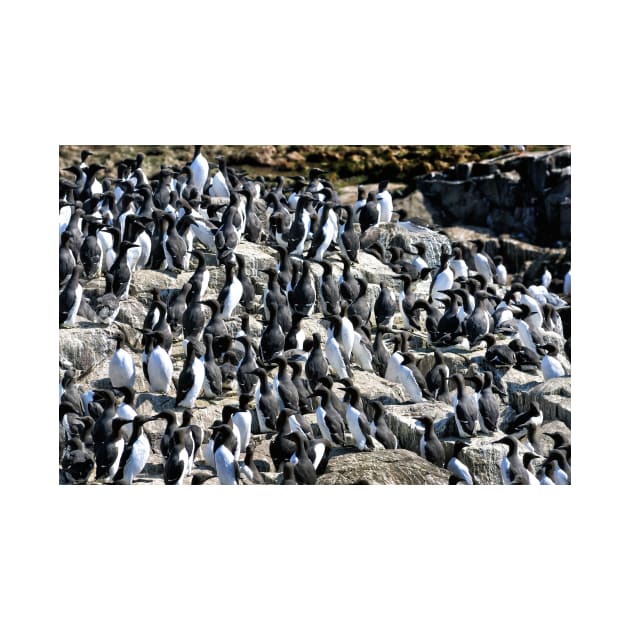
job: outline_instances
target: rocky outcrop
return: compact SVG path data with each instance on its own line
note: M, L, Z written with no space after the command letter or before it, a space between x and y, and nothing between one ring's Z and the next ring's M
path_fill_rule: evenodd
M390 485L443 485L448 483L449 472L437 467L413 452L403 449L395 450L378 450L370 452L360 452L345 454L330 458L326 472L318 478L317 485L385 484Z
M514 157L500 158L478 164L459 164L441 172L434 172L417 178L418 189L423 195L425 205L435 222L443 225L466 224L490 228L496 234L509 233L523 240L542 245L552 245L559 241L566 242L570 240L570 214L571 194L570 149L564 148L540 154L526 154Z

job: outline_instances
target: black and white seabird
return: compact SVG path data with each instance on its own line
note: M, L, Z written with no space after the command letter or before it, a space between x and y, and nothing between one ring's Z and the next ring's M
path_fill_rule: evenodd
M312 337L312 347L308 357L305 363L304 373L312 389L314 389L322 377L327 375L329 370L329 365L322 348L322 342L320 333L314 333Z
M171 441L164 465L163 477L165 485L182 485L188 469L189 457L186 445L187 431L183 430L175 429Z
M421 437L420 444L420 455L435 465L441 468L445 468L445 453L444 446L435 433L434 422L433 418L425 415L417 418L424 426L424 431Z
M276 394L270 386L266 370L262 368L257 368L251 372L258 377L259 383L255 391L255 398L256 414L260 433L265 433L276 430L276 424L279 412L279 408Z
M372 410L372 417L370 421L370 431L372 436L386 449L398 449L398 439L386 422L385 417L386 414L384 406L379 400L371 400L368 405Z
M163 336L161 332L157 331L149 331L145 330L144 333L147 338L146 357L146 377L149 382L150 391L157 393L168 393L170 387L173 374L173 363L168 353L162 345L163 341Z
M504 444L508 446L508 450L507 454L503 456L500 466L503 485L530 485L530 480L527 470L523 464L518 453L518 442L514 436L507 435L502 438L491 443L494 444Z
M374 303L374 314L377 326L382 325L388 327L392 327L393 318L397 310L395 301L390 290L384 281L380 281L380 291Z
M262 475L255 463L254 458L255 451L253 447L250 445L246 447L244 460L241 466L242 475L252 483L257 484L261 484L265 483Z
M493 390L493 373L488 370L483 373L483 383L478 395L479 419L481 430L485 433L492 433L497 431L500 417L500 410L499 401Z
M286 439L293 441L296 445L295 457L298 459L294 466L295 479L299 485L312 485L316 483L317 477L317 473L307 451L307 438L301 432L295 431L286 435Z
M458 433L461 438L467 438L476 435L476 427L479 422L479 410L477 401L475 397L467 393L465 389L464 377L461 373L457 373L451 376L457 387L457 402L454 407L455 417Z
M374 446L367 418L364 412L359 389L353 385L340 388L347 393L348 398L346 410L346 421L352 435L356 447L359 451L368 450L374 450Z
M448 461L446 467L451 474L463 481L464 485L478 485L478 481L473 476L468 467L463 460L462 450L468 445L464 442L459 440L455 442L452 455Z
M111 424L111 434L101 443L95 445L96 479L103 479L105 482L112 481L118 470L125 446L125 442L122 433L122 427L133 421L114 417Z
M193 408L198 397L202 391L206 374L203 363L200 359L201 355L199 345L195 340L190 340L186 348L186 357L177 382L175 402L175 406L189 408Z
M330 389L319 385L308 398L315 398L319 397L320 401L315 411L317 422L321 435L326 439L339 446L345 446L344 420L332 403Z
M113 478L114 482L119 482L125 484L132 484L135 479L143 470L151 454L151 445L144 431L143 427L145 423L154 419L152 417L140 415L136 415L132 422L133 428L129 440L125 446L117 472Z
M75 265L70 278L59 295L59 325L68 327L76 325L76 320L83 294L83 288L79 280L83 270L83 266L79 263Z

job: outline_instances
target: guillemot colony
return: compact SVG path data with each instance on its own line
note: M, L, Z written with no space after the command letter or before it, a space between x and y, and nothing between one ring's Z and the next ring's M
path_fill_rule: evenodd
M60 483L192 483L195 471L208 471L208 483L283 483L285 460L299 483L332 483L347 454L359 454L368 463L376 451L390 450L389 483L449 483L448 463L455 455L480 484L501 483L506 442L521 462L529 444L526 424L518 418L535 403L540 410L541 452L524 466L544 479L545 469L570 482L570 405L545 404L546 394L570 396L570 283L566 283L571 250L538 248L509 237L457 225L436 224L409 217L408 199L382 180L339 191L324 169L315 168L291 179L254 177L230 165L227 157L192 147L188 163L163 165L151 173L141 153L121 160L108 172L106 151L83 152L84 163L60 169ZM139 419L133 427L114 421L125 381L133 386ZM516 340L537 354L539 361L521 364L494 360L498 349ZM282 430L302 457L273 462L268 449ZM456 411L479 404L481 392L500 413L495 426L477 413ZM444 360L446 388L426 387L436 350ZM412 451L418 457L416 475L396 475L398 451ZM84 400L63 395L64 374L73 368ZM401 357L383 379L377 362L397 347ZM444 457L426 457L425 427L444 449ZM116 314L103 321L97 311L106 296L119 302ZM380 443L374 422L386 424L396 437ZM498 277L490 254L500 255L509 278ZM553 431L563 433L569 452L554 450ZM77 460L96 462L87 474L77 474ZM192 440L192 425L203 429L203 445ZM248 467L257 466L261 475L241 474L247 453ZM527 483L531 475L522 474L509 481ZM303 458L313 457L316 478ZM243 290L241 278L248 280L254 292ZM288 388L292 396L289 407L284 404ZM333 396L343 413L332 407ZM248 436L240 435L246 420Z

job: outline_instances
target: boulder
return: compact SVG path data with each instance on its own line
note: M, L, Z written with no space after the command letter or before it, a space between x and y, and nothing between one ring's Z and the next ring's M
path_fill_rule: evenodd
M426 206L424 196L418 189L405 196L393 199L394 212L404 211L404 217L400 220L416 219L428 225L433 224L433 218Z
M443 245L450 249L450 243L447 237L431 229L408 222L400 223L393 223L389 222L368 228L361 236L361 247L365 248L377 242L381 244L386 251L391 247L395 246L414 251L411 245L415 242L423 242L426 248L425 261L432 267L439 266L441 249Z
M317 485L343 485L366 484L405 485L443 485L448 483L449 474L411 451L402 449L390 450L377 450L343 454L336 456L331 456L325 473L317 479Z
M65 369L72 367L83 376L91 371L107 357L111 356L116 347L116 341L112 337L106 327L100 324L83 323L76 328L59 328L59 364Z

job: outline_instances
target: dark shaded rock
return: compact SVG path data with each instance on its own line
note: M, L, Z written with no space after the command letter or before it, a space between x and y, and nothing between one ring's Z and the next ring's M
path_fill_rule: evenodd
M496 235L505 232L512 234L522 233L529 240L540 245L553 245L557 240L566 241L570 239L570 209L571 185L570 164L561 168L556 167L556 159L563 163L570 158L570 151L557 149L550 152L495 158L490 165L458 164L441 172L436 172L417 178L417 188L424 195L425 207L436 223L447 225L452 224L466 224L491 227ZM563 159L556 158L561 154Z

